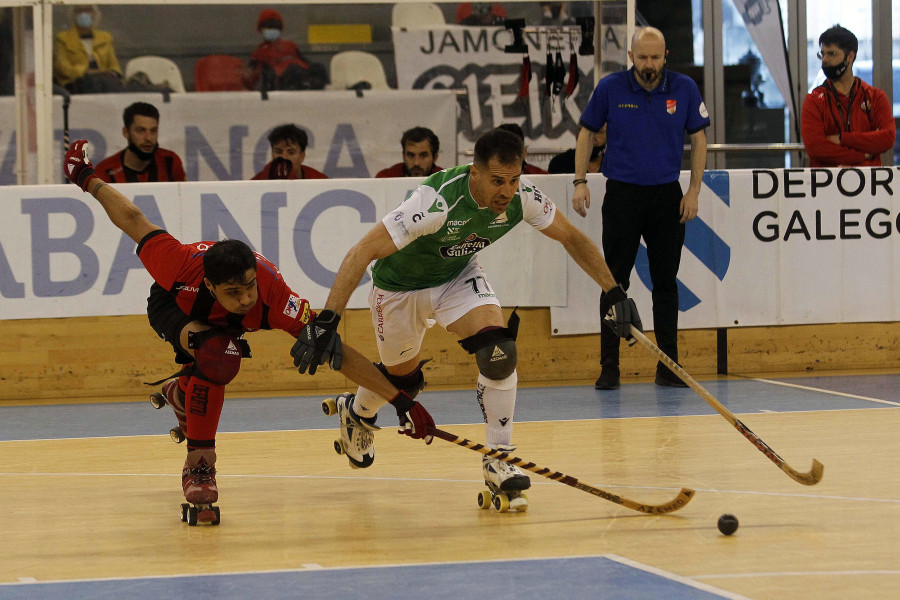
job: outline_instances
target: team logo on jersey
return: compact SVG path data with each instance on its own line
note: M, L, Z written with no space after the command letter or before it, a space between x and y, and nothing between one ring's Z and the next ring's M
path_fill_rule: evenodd
M302 303L299 297L291 295L288 300L283 312L287 316L293 319L297 317L299 313Z
M669 114L674 114L676 111L677 105L677 101L674 99L667 99L666 102L666 109Z
M704 102L701 101L699 108L699 114L704 118L708 118L709 116L707 109Z
M473 254L483 249L491 244L491 240L477 236L477 234L472 233L463 241L452 246L442 247L438 250L443 258L453 258Z
M445 212L449 209L446 201L442 196L438 196L432 205L428 210L429 213L440 212Z
M499 215L489 223L489 227L493 227L508 226L508 218L506 212Z

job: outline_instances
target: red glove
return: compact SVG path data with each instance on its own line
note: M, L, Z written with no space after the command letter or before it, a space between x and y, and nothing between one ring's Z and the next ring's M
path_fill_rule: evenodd
M89 159L87 154L88 144L87 140L76 140L70 147L65 156L64 165L64 172L66 177L86 192L89 184L92 179L98 178Z
M397 433L407 435L415 439L424 439L427 445L433 441L433 436L428 434L428 429L434 427L435 423L431 416L423 406L414 400L405 391L400 391L390 402L395 408L400 419L400 427Z
M268 173L268 180L285 179L289 179L294 164L288 159L283 157L276 157L271 161Z

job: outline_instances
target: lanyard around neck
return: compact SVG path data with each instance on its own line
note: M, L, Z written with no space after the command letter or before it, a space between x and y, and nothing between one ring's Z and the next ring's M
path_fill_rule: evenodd
M831 91L834 98L837 109L840 115L839 124L846 127L844 130L849 132L851 129L851 116L853 103L856 92L859 86L856 78L854 78L853 83L850 90L846 116L845 116L840 96L833 83L829 82ZM844 120L844 124L840 122Z

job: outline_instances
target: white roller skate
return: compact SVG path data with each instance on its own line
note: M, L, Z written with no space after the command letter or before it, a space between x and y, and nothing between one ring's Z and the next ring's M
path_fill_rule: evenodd
M523 490L530 489L530 478L523 473L521 469L500 459L483 456L483 475L488 490L480 492L478 496L478 504L480 508L485 509L492 505L500 513L512 510L523 512L528 509L528 499ZM514 451L515 447L501 447L494 448L500 452L510 453Z
M353 410L355 393L344 393L333 399L326 399L322 404L323 412L327 415L338 415L340 426L340 438L334 441L334 449L339 454L346 454L352 468L366 468L372 465L374 461L374 431L380 429L375 424L376 417L366 418L358 416Z
M181 520L192 526L199 525L218 525L220 521L220 508L214 505L218 498L218 492L216 480L216 453L214 448L188 451L182 474L183 491L187 502L181 505Z

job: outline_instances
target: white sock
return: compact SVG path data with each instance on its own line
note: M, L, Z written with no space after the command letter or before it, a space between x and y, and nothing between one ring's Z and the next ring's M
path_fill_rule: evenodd
M354 401L353 411L360 417L370 418L374 417L379 409L387 403L382 397L368 389L363 387L359 387Z
M476 392L478 401L484 414L486 426L486 442L489 447L506 446L511 445L514 412L516 397L517 373L515 370L510 376L502 380L492 380L480 374L478 380Z

